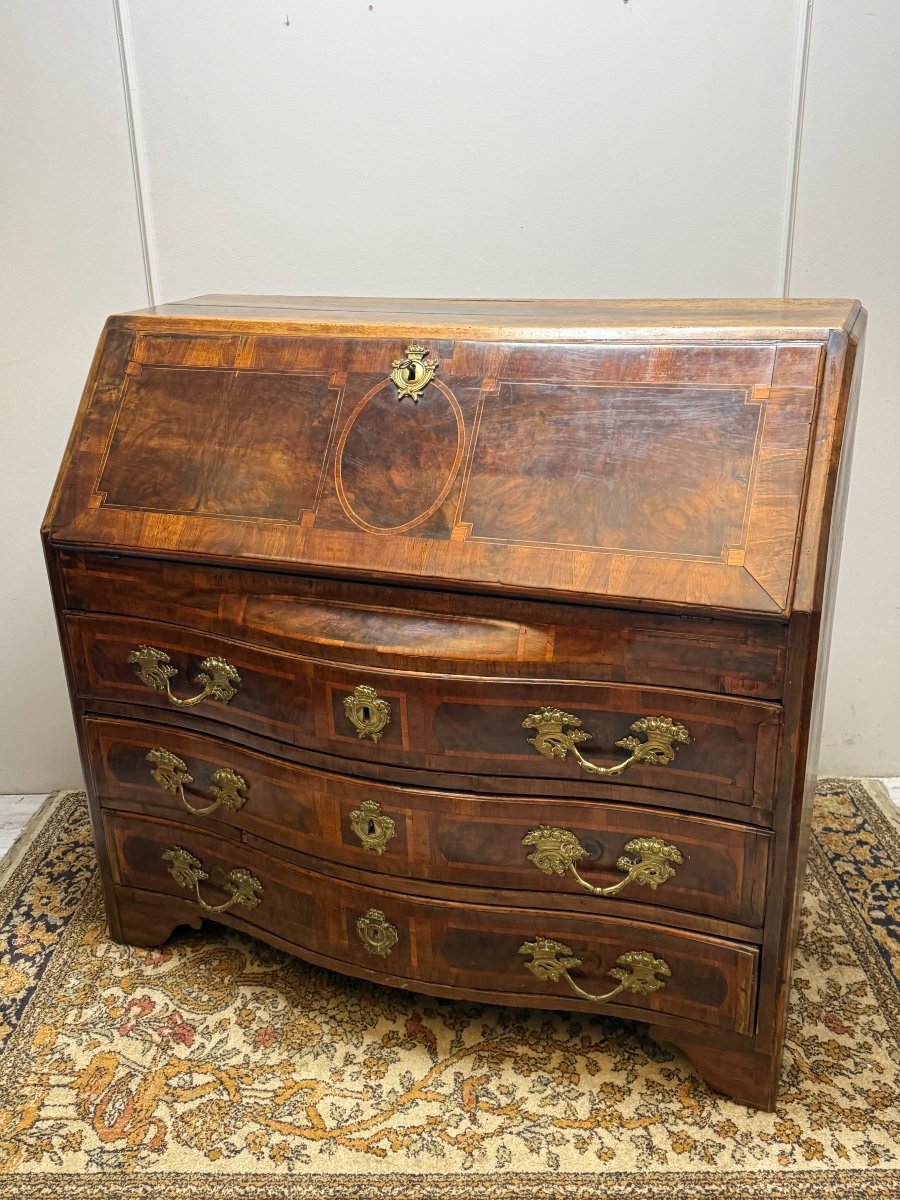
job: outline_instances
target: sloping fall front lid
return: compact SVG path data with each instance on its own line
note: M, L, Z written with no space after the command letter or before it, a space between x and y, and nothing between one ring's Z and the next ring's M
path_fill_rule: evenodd
M861 310L854 302L533 302L289 300L210 297L109 319L48 513L46 531L54 544L291 570L628 604L687 605L774 615L789 612L802 558L813 559L831 489L845 393L846 351Z

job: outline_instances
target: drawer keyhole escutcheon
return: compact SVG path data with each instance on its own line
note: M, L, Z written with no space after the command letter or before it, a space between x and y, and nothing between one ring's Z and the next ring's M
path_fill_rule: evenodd
M368 738L377 743L382 737L384 730L391 721L391 708L388 702L379 697L375 689L368 685L361 684L356 687L351 695L344 697L343 703L346 714L350 722L356 730L359 739Z
M210 877L199 860L181 847L173 847L162 854L163 860L171 864L168 868L169 873L181 887L194 891L197 903L206 911L213 913L225 912L236 906L243 906L253 910L260 903L262 892L262 883L248 871L242 868L235 868L225 873L221 886L231 894L228 900L218 905L210 905L200 895L200 884Z
M351 828L366 849L383 855L389 841L396 835L396 826L392 818L383 814L378 803L367 799L355 810L350 813Z
M417 404L420 395L432 380L439 365L439 360L427 357L429 352L426 347L414 344L408 347L405 357L392 362L391 379L397 389L397 398L399 402L406 398L410 398Z
M371 907L365 914L356 920L356 929L364 947L369 953L382 957L387 957L399 940L398 929L390 923L382 911Z
M193 778L183 760L164 748L158 746L147 754L146 761L152 764L151 776L161 789L179 796L185 809L194 815L206 816L221 808L235 812L245 804L248 798L244 793L249 786L242 776L227 768L219 768L212 774L210 791L214 801L205 807L193 807L184 794L184 786L193 783Z
M596 764L585 758L578 749L578 744L591 739L592 735L581 728L582 719L557 709L545 707L523 719L522 728L535 730L535 736L527 741L547 759L564 758L571 752L583 770L591 774L604 777L617 776L633 765L667 765L675 759L677 747L674 743L688 744L691 740L685 726L667 717L642 717L634 721L630 728L636 733L646 733L646 740L642 742L637 737L627 736L615 742L616 746L631 751L629 757L617 764L608 767Z
M657 838L635 838L625 843L624 850L636 857L630 858L624 854L617 860L616 867L626 873L625 878L613 885L604 888L593 886L579 874L575 862L588 857L588 851L583 847L573 832L556 827L542 826L530 831L522 840L523 846L536 848L527 857L538 869L546 874L564 875L569 872L584 890L595 896L614 896L631 883L647 886L654 890L676 874L672 865L684 862L681 851L674 845Z
M165 692L170 704L180 708L191 708L207 699L228 703L236 693L241 681L238 671L222 657L206 657L199 665L200 669L195 681L203 690L195 696L185 699L178 698L171 691L169 680L179 672L171 666L170 655L144 644L128 654L127 662L135 666L137 675L143 683L152 689Z
M671 976L671 970L666 962L646 951L632 950L618 956L617 965L606 972L609 976L620 981L617 987L602 995L594 995L583 990L568 972L581 966L582 962L566 944L543 938L520 945L519 954L532 956L524 965L539 980L559 981L564 978L577 995L593 1003L608 1003L623 992L633 992L644 995L652 994L665 986L664 979Z

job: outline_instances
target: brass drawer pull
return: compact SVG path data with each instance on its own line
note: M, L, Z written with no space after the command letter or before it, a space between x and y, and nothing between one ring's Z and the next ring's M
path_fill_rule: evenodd
M657 838L635 838L625 843L624 850L636 856L633 860L622 854L615 865L627 875L616 884L604 888L592 886L579 873L575 863L589 855L573 832L556 827L541 826L530 831L523 839L522 845L536 847L527 857L539 870L547 874L563 875L568 871L584 890L595 896L614 896L631 883L648 886L653 890L675 875L672 864L683 863L683 856L678 848Z
M389 922L382 911L371 907L364 915L356 920L356 930L366 950L371 954L383 957L387 957L399 940L399 934L397 928Z
M392 818L382 814L379 803L366 799L359 808L350 813L351 828L363 845L364 849L383 854L389 841L396 835L396 826Z
M262 891L262 883L248 871L242 868L231 869L223 878L221 886L231 893L230 898L220 905L210 905L200 896L199 884L210 877L199 860L182 848L174 847L162 854L163 860L172 864L167 871L182 888L194 890L196 900L203 909L212 913L223 913L238 904L253 910L260 902Z
M217 769L211 776L211 791L214 802L203 808L192 807L185 795L183 786L194 782L184 761L160 746L148 752L145 760L154 765L150 774L160 788L171 793L178 794L185 809L193 815L208 815L221 808L237 812L246 802L248 797L242 794L249 787L243 777L228 768Z
M200 671L195 681L202 686L202 691L194 697L181 699L172 694L168 680L178 674L177 669L169 665L171 660L169 655L146 645L142 645L129 653L127 663L135 665L140 680L152 689L165 692L170 703L178 708L191 708L207 698L227 703L233 698L241 681L240 676L236 669L224 659L217 657L207 657L200 664Z
M581 729L582 721L577 717L557 709L545 707L525 718L522 724L523 728L536 730L535 736L527 741L547 759L564 758L570 750L582 768L590 774L606 777L621 775L631 764L666 765L674 760L677 748L674 743L689 744L690 738L685 726L666 717L642 717L632 723L631 729L638 733L646 733L647 739L643 743L635 737L625 737L616 742L617 746L631 751L629 757L622 762L610 767L599 766L584 758L576 744L590 739L592 735ZM572 731L564 730L564 726L572 726Z
M417 404L420 395L432 380L439 365L439 360L427 357L429 350L424 346L414 344L408 347L405 357L392 362L391 379L397 389L397 398L399 402L408 396Z
M354 690L352 694L344 698L343 704L348 719L355 729L360 739L368 738L377 743L381 738L384 730L391 721L391 708L388 702L379 697L375 689L368 685L360 684Z
M607 1003L625 991L646 995L654 993L666 985L658 976L669 977L672 973L667 963L646 951L631 950L617 957L617 966L606 972L610 977L620 980L619 985L604 995L593 995L583 990L569 975L569 970L580 967L583 963L566 944L544 938L537 938L534 942L524 942L519 949L519 954L532 956L532 960L523 964L540 980L557 981L564 978L576 994L592 1003Z

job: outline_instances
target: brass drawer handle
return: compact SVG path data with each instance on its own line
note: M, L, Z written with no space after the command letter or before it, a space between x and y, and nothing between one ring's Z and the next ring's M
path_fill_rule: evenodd
M193 780L184 761L160 746L148 752L145 760L154 765L150 774L160 788L171 793L178 794L185 809L193 815L208 815L221 808L237 812L246 802L248 797L242 794L249 786L242 776L227 768L216 769L211 777L211 791L214 802L203 808L192 807L184 794L184 784L191 784Z
M350 822L352 830L362 843L364 849L383 854L389 841L396 835L396 826L392 818L382 814L379 803L366 799L357 810L350 812Z
M203 909L212 913L223 913L238 904L252 910L259 904L262 894L262 883L248 871L242 868L231 869L224 877L221 886L232 894L229 899L220 905L210 905L200 896L199 884L210 877L199 860L182 848L174 847L161 854L164 861L171 863L168 872L182 888L194 890L196 900Z
M355 729L360 739L368 738L377 743L381 739L384 730L391 721L391 708L388 702L379 697L375 689L368 685L361 684L356 687L351 695L344 697L343 704L348 719Z
M633 992L645 995L652 994L664 987L666 983L656 975L668 978L672 974L668 964L646 951L631 950L617 957L617 966L606 972L610 977L620 980L619 985L604 995L593 995L583 990L569 975L569 970L582 966L582 960L576 957L570 946L545 938L537 938L534 942L524 942L519 949L519 954L532 956L532 960L523 964L540 980L557 981L564 978L576 994L593 1003L607 1003L623 992Z
M399 940L399 934L397 928L389 922L382 911L371 907L364 915L356 920L356 930L366 950L371 954L383 957L387 957Z
M439 365L439 360L426 357L430 351L424 346L414 344L408 347L405 357L392 362L391 379L397 389L397 398L399 402L408 396L417 404L420 395L432 380Z
M674 743L689 744L690 738L685 726L666 717L642 717L632 723L631 729L638 733L646 733L647 739L643 743L635 737L625 737L616 742L617 746L631 751L629 757L622 762L610 767L599 766L584 758L576 744L590 739L592 735L581 729L582 722L579 718L557 709L545 707L527 717L522 723L523 728L536 730L535 736L527 741L547 759L564 758L570 750L582 768L590 774L606 777L621 775L632 764L666 765L674 760L677 749ZM564 726L572 726L572 731L564 730Z
M152 689L165 692L170 703L178 708L191 708L207 698L227 703L233 698L241 681L240 676L236 669L224 659L217 657L207 657L200 664L200 671L195 681L202 686L202 691L194 697L181 699L172 694L168 680L178 674L177 669L169 665L171 660L169 655L145 644L128 653L127 663L135 665L140 680Z
M536 847L527 857L539 870L547 874L563 875L568 871L584 890L595 896L614 896L631 883L647 886L654 890L676 874L672 865L683 863L683 856L678 848L657 838L635 838L625 843L624 850L636 856L633 860L622 854L615 865L627 875L616 884L604 888L592 886L579 873L575 863L589 855L573 832L557 827L541 826L530 831L522 840L522 845Z

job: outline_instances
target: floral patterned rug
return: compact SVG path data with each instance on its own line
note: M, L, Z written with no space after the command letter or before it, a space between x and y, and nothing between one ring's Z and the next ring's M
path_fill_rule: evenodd
M820 786L779 1107L775 1114L755 1113L707 1090L680 1055L652 1044L639 1025L608 1019L445 1002L369 985L310 966L218 926L177 936L162 950L127 949L107 941L83 796L62 793L45 809L7 865L0 889L0 1199L218 1200L550 1200L680 1200L876 1198L900 1196L900 836L860 783L831 780Z

